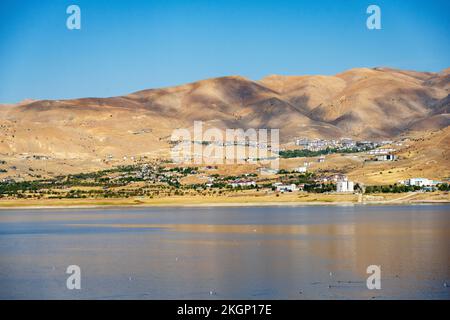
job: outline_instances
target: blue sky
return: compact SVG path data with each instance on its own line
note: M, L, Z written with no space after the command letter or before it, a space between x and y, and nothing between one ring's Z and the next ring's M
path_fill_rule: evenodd
M297 75L304 74L333 74L350 68L384 66L425 71L439 71L450 66L450 1L446 0L312 0L308 1L222 0L162 0L156 1L120 0L0 0L0 103L13 103L26 98L39 99L58 99L93 96L100 97L119 95L143 89L170 86L212 77L228 75L240 75L257 80L269 74ZM367 30L366 25L366 9L371 4L379 5L382 12L382 30ZM66 25L66 7L75 3L81 7L81 30L67 30Z

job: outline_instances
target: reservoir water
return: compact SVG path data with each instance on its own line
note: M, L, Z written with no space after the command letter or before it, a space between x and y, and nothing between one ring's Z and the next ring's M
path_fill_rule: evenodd
M320 206L137 208L79 209L0 210L0 299L450 299L450 205L415 205L411 206ZM71 265L78 265L81 271L81 290L68 290L66 268ZM366 272L369 265L379 266L381 271L381 289L368 290L366 281L370 275Z

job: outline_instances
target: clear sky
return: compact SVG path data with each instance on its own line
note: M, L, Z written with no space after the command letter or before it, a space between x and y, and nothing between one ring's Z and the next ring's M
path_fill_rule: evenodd
M386 66L424 71L439 71L450 66L450 0L314 0L304 1L272 0L162 0L156 1L122 0L0 0L0 103L13 103L26 98L39 99L57 99L94 96L101 97L125 94L142 89L170 86L212 77L228 75L240 75L256 80L270 74L296 75L307 74L332 74L354 67ZM382 30L367 30L366 25L366 9L371 4L379 4L382 14ZM76 3L81 9L81 30L67 30L66 25L66 7Z

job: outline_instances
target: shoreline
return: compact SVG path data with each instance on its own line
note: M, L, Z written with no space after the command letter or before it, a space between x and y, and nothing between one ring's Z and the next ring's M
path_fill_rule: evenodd
M442 200L419 200L421 201L397 202L389 201L351 202L307 202L303 201L293 202L289 201L269 202L220 202L210 203L206 202L202 203L162 203L114 204L88 204L84 205L80 204L54 205L22 205L2 206L0 202L0 212L6 210L33 210L56 209L103 209L140 208L167 208L171 207L176 208L188 208L229 207L287 207L330 206L372 206L395 205L406 205L410 206L425 205L450 205L450 201Z

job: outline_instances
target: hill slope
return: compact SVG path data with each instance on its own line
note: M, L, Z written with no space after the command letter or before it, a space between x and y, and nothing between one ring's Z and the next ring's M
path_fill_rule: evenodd
M139 91L122 97L61 100L25 101L19 104L0 106L0 155L11 158L36 154L62 159L77 159L97 161L111 155L115 157L167 154L170 135L175 128L191 128L194 121L204 120L207 126L223 128L280 128L282 143L302 136L330 138L348 136L363 138L384 138L419 130L438 130L449 126L449 69L436 73L405 71L386 68L362 69L351 70L332 76L269 76L257 82L235 76L210 79L174 87Z

